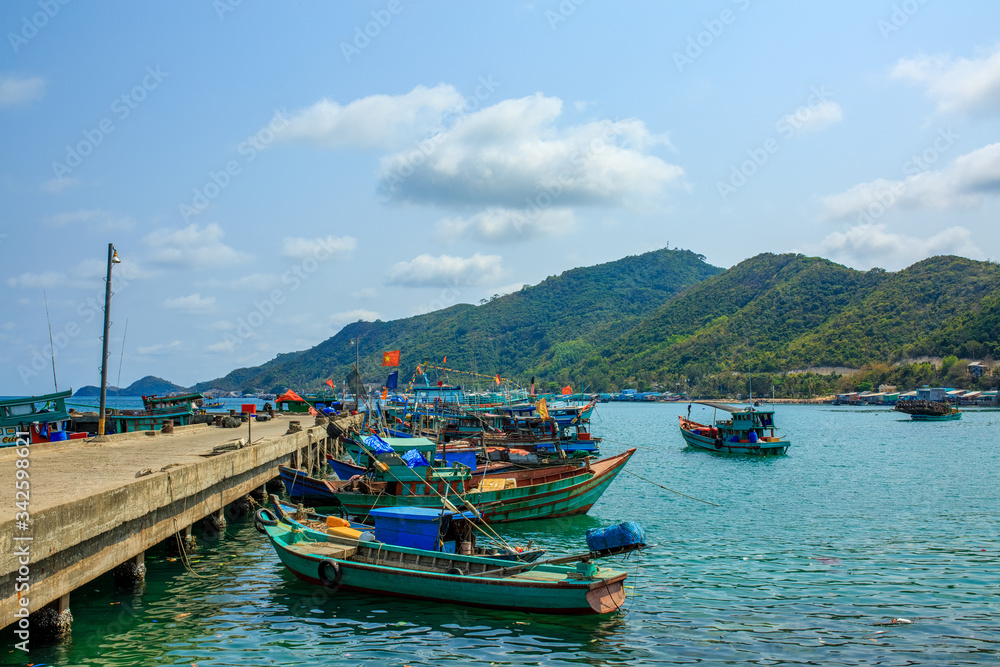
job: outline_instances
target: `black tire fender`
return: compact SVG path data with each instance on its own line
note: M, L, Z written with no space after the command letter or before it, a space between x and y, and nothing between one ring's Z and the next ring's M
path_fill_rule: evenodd
M318 570L319 578L323 586L330 588L334 588L338 586L341 578L341 569L339 563L330 559L324 559L319 563Z
M255 514L253 523L256 530L262 534L266 534L264 527L267 526L276 526L278 522L276 517L272 514L270 510L266 508L259 508Z
M462 569L455 567L451 567L445 572L449 575L458 576L464 576L464 573Z

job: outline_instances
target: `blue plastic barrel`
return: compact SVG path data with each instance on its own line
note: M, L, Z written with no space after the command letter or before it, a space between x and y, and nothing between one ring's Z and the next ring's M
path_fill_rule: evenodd
M67 435L65 431L50 431L49 438L50 442L63 441L67 440Z

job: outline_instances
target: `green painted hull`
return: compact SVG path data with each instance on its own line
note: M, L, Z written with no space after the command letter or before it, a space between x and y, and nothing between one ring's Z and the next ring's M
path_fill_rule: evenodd
M423 556L429 568L439 567L445 560L447 567L469 572L477 569L494 570L498 567L497 561L472 556L450 555L443 559L441 553L363 542L358 544L377 551L377 563L358 562L349 558L331 558L309 552L318 542L280 522L263 528L283 564L299 579L334 590L344 590L514 611L572 614L606 613L619 608L624 601L624 572L597 568L592 576L583 576L575 567L543 564L534 565L520 572L499 577L411 569L397 565L402 557Z
M465 493L464 497L479 510L486 521L492 523L560 517L586 513L601 496L622 469L634 452L630 450L622 454L593 464L590 471L581 467L580 474L550 482L502 490ZM441 508L442 502L438 495L426 492L425 486L418 482L412 484L415 494L406 493L399 495L342 492L332 493L331 497L344 506L348 514L366 518L372 508L403 506ZM450 493L449 500L459 507L463 507L461 497Z
M953 412L953 413L942 415L918 415L914 414L910 416L912 421L930 421L934 422L947 421L952 421L961 419L962 413L960 412Z

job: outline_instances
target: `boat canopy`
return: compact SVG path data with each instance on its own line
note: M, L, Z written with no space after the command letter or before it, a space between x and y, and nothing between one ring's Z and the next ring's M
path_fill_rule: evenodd
M739 412L745 409L745 408L720 403L704 401L693 401L694 404L702 405L732 413Z

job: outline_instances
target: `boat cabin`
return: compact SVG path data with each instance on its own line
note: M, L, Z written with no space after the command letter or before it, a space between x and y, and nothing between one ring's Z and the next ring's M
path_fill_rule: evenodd
M475 547L475 533L471 523L477 519L472 512L454 512L449 510L420 507L387 507L370 510L369 515L375 524L375 539L386 544L454 554L473 554Z
M0 447L17 446L19 436L33 443L65 440L69 437L64 429L69 416L64 401L72 394L71 390L46 395L12 398L0 400ZM85 433L77 437L86 437Z

